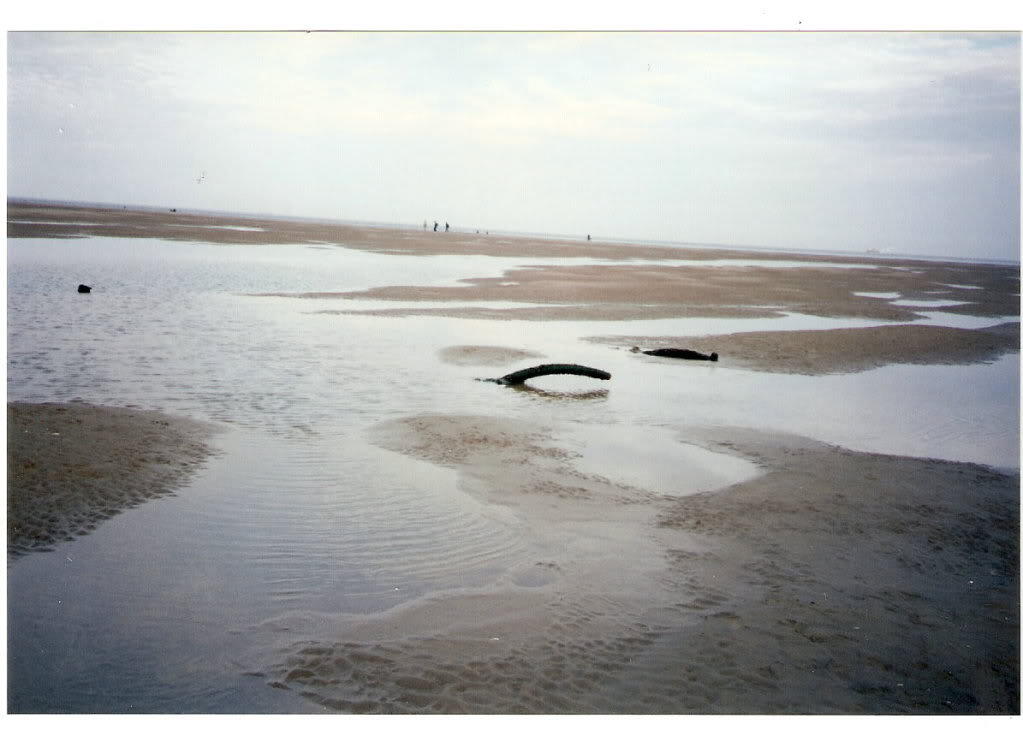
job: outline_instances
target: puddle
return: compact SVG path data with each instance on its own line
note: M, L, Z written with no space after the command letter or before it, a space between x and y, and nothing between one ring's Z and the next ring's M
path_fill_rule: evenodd
M889 303L898 306L921 308L932 308L955 306L970 304L970 301L954 300L927 300L905 299L895 299Z
M1011 322L1020 322L1020 316L1001 316L997 317L959 314L948 312L935 312L926 310L919 313L923 316L923 320L917 323L966 329L978 329Z
M578 454L574 467L584 473L603 476L610 480L658 494L680 496L718 489L754 478L761 472L754 464L738 457L714 452L681 441L669 430L641 426L611 427L588 424L571 424L567 433L559 434L556 440L567 449Z
M896 299L901 296L899 292L851 292L856 296L885 299Z
M821 268L844 269L878 269L877 265L814 261L764 259L713 259L709 260L690 260L672 261L671 264L682 266L715 267L746 267L769 268Z
M267 229L259 227L228 225L212 225L194 224L172 223L168 223L167 226L186 228L196 228L208 230L231 230L242 231L261 232Z
M105 224L93 222L69 221L45 221L31 220L9 219L10 223L33 225L69 226L100 226Z
M362 311L417 309L423 308L434 309L463 309L467 308L489 310L498 310L539 307L550 308L567 308L576 306L572 304L546 303L486 299L450 301L431 301L424 303L412 300L377 299L333 299L342 309L328 309L312 311L309 314L345 314Z

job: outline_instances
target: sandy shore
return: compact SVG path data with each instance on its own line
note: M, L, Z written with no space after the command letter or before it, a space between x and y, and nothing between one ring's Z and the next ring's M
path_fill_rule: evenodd
M727 262L719 266L632 264L534 266L509 270L499 277L465 279L457 285L425 287L389 286L359 291L298 293L290 296L315 299L359 299L416 302L418 306L370 312L403 316L411 314L480 317L480 307L471 304L510 301L536 305L532 307L498 308L495 316L511 319L596 319L615 320L687 317L772 317L787 312L829 317L862 318L906 322L921 318L913 310L890 299L860 294L898 292L902 299L923 301L927 310L982 316L1019 316L1018 271L1007 267L918 264L911 270L888 262L878 268L778 267L728 266ZM430 308L429 302L467 302L465 308Z
M687 260L750 259L752 253L694 245L683 250L666 246L623 244L596 244L585 241L461 232L436 233L416 227L400 230L353 225L340 222L188 213L169 209L162 210L49 204L19 201L8 201L8 237L74 238L85 236L133 237L232 244L331 244L388 254L413 255L482 255L531 258L541 257L590 258L599 250L601 258L616 260ZM754 254L756 259L822 261L870 264L870 257L857 258L810 254L793 254L765 251Z
M7 474L8 556L15 556L31 551L52 549L54 544L91 532L100 522L147 500L168 495L184 484L188 475L211 454L206 444L206 426L154 412L80 404L38 404L8 403L7 414L8 453Z
M981 466L853 452L798 437L732 429L679 435L689 442L743 455L759 464L761 476L724 490L670 498L572 470L570 454L552 446L542 428L509 419L428 413L375 427L374 440L380 446L458 470L461 487L485 500L514 510L549 548L550 558L522 568L522 574L502 589L437 596L374 617L348 617L334 632L346 638L333 643L305 643L270 673L274 686L294 690L328 708L357 712L592 713L1016 713L1019 708L1019 599L1018 479Z
M499 277L469 278L450 286L384 286L366 290L323 292L252 292L262 296L291 296L327 300L350 299L413 302L416 306L358 311L400 317L418 314L505 319L625 320L682 317L776 317L788 312L830 317L854 317L906 323L921 318L909 307L900 305L894 298L923 302L928 310L980 316L1019 316L1019 266L856 256L645 245L591 243L582 241L363 227L325 222L198 215L185 213L45 205L13 202L8 205L8 236L60 238L91 236L139 237L216 243L333 245L379 253L423 256L455 255L604 260L611 262L528 266L507 270ZM535 306L508 308L479 306L508 301ZM429 302L465 302L465 307L430 307Z
M717 352L721 362L730 366L769 372L815 375L856 372L892 364L967 364L991 362L1006 353L1019 352L1020 336L1019 323L1010 322L986 328L971 330L925 325L896 325L826 330L736 333L725 335L681 338L675 337L592 337L587 340L624 347L638 347L643 350L662 348L688 348L706 353ZM664 362L681 362L663 358Z
M1018 479L975 465L858 453L799 438L744 431L703 435L712 446L739 450L768 469L762 477L730 489L679 500L660 515L659 524L721 539L722 550L699 555L675 554L680 567L698 587L735 595L718 577L724 573L756 595L736 611L726 597L687 638L699 656L752 673L777 684L778 693L760 697L750 710L772 712L798 711L894 713L915 712L1019 712L1019 536ZM726 689L720 699L727 706L748 707L738 691Z
M265 669L267 681L331 709L359 712L784 713L1019 713L1019 479L980 465L854 452L796 436L735 429L679 432L679 441L752 460L759 476L717 491L675 498L579 471L551 432L498 415L414 413L368 428L373 445L456 471L459 487L499 516L507 509L544 557L521 566L503 585L430 596L373 616L339 616L323 639L288 646L279 664ZM621 320L695 316L776 317L786 312L876 320L878 327L816 331L758 332L681 339L676 335L596 338L608 347L669 346L718 351L729 366L807 375L857 371L893 363L979 363L1019 349L1019 324L1011 323L976 330L908 324L918 317L893 297L937 303L928 310L987 316L1019 316L1019 268L1010 266L633 246L362 228L324 223L218 218L170 213L10 205L8 236L68 237L102 235L236 243L330 244L383 253L417 255L457 254L604 259L620 263L536 266L440 287L383 287L362 291L268 293L334 301L361 299L407 302L408 306L370 311L385 316L435 315L509 319ZM199 430L156 414L81 406L9 406L9 554L38 549L84 532L119 510L172 489L207 455ZM504 365L543 354L467 343L438 351L441 361L457 365ZM677 263L749 259L804 262L806 266L687 266ZM533 306L491 310L479 305L508 300ZM460 308L432 308L431 302L463 302Z

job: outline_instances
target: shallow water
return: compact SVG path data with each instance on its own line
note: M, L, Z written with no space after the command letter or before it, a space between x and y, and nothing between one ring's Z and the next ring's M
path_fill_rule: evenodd
M863 297L887 299L896 299L900 297L900 292L865 292L853 292L854 295Z
M968 301L958 300L925 300L903 299L896 299L890 302L890 303L896 306L901 306L913 308L932 308L956 306L964 305L970 303Z
M108 521L88 536L12 563L8 578L10 704L12 711L311 712L316 706L251 674L272 661L281 645L328 639L317 616L374 614L443 592L485 590L496 585L539 586L556 579L535 566L551 558L513 511L472 497L460 488L455 472L383 450L367 441L367 429L387 420L430 412L507 416L552 429L556 444L570 453L572 467L652 494L720 488L757 473L746 461L680 442L689 426L749 426L797 433L851 448L972 461L1018 470L1018 355L971 367L895 366L852 375L809 377L753 373L718 364L660 361L579 339L587 335L708 334L737 331L868 326L877 322L796 316L768 319L702 319L625 322L504 322L435 317L398 318L318 314L322 301L240 296L244 292L332 291L390 284L443 284L542 261L485 257L406 257L309 246L223 246L130 239L14 240L8 241L8 399L33 401L81 400L109 405L134 405L231 425L214 443L221 450L176 497L150 502ZM563 377L546 378L516 390L480 381L533 363L494 368L445 364L437 353L454 345L492 345L535 350L546 360L584 363L614 373L610 383ZM937 320L979 327L994 321L934 312ZM629 555L629 535L603 536ZM76 294L77 283L93 284L93 294Z

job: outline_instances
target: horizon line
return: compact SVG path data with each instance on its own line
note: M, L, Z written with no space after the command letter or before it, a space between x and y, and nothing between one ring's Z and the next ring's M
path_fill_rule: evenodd
M477 229L504 235L521 237L569 239L579 238L582 242L648 245L672 247L696 247L732 250L796 253L811 255L827 255L918 259L923 260L1021 265L1022 255L1015 258L981 257L958 257L947 254L924 254L867 248L862 250L836 249L812 249L799 247L763 246L748 244L729 244L658 239L645 239L631 236L607 235L588 238L588 233L563 233L500 229L482 226L452 227L455 232L466 233ZM418 224L403 222L337 218L311 215L289 215L264 212L178 207L138 203L133 204L7 195L7 202L49 205L55 207L90 207L94 208L176 212L237 217L243 219L262 217L271 219L330 223L376 227L410 228L419 230Z

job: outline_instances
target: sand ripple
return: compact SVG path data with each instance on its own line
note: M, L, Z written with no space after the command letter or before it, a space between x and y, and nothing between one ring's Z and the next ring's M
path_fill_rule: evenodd
M203 440L209 430L196 423L151 412L73 404L14 404L8 404L8 555L16 555L35 550L46 550L53 544L91 532L100 522L144 501L173 493L210 453Z
M295 643L265 673L272 686L296 692L329 710L376 713L1010 713L1018 710L1018 478L973 465L856 453L805 439L736 430L702 432L708 446L733 450L755 460L766 473L729 489L618 506L614 521L630 521L657 514L640 547L615 533L610 522L594 522L573 541L551 561L559 571L553 582L536 590L507 589L472 595L440 595L372 620L340 622L332 640ZM409 446L420 455L480 470L480 449L504 451L529 442L526 428L515 438L507 424L490 423L504 433L501 447L489 439L453 455L433 438ZM568 497L576 520L609 512L611 484ZM530 512L528 490L521 490L515 507L542 531L580 530L578 522L559 520L545 510ZM484 428L482 420L419 419L403 425L449 433ZM505 501L513 501L510 483L489 483Z

